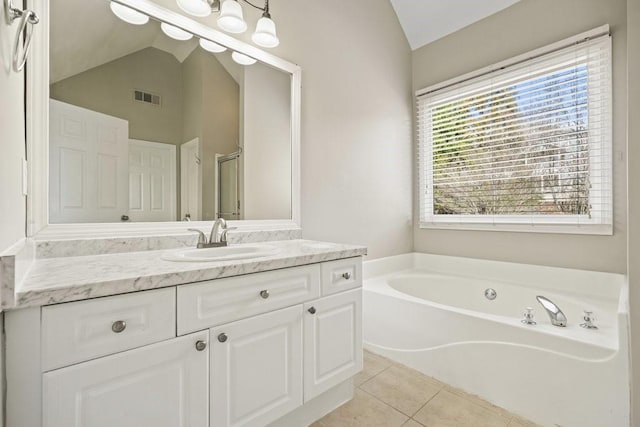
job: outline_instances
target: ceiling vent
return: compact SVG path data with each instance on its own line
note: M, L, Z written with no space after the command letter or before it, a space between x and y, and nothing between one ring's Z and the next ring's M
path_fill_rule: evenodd
M161 104L161 96L156 94L151 93L136 89L134 92L134 100L140 102L153 105L160 106Z

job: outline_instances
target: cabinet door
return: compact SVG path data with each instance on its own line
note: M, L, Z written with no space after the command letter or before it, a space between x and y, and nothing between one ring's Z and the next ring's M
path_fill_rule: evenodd
M343 381L347 380L362 369L362 290L358 289L333 295L305 304L304 309L304 398L306 402Z
M264 426L284 415L302 404L302 306L298 305L293 307L212 328L210 334L212 339L211 362L211 427Z
M46 373L43 377L43 427L206 427L208 418L208 348L196 347L198 341L208 342L208 330L121 353Z

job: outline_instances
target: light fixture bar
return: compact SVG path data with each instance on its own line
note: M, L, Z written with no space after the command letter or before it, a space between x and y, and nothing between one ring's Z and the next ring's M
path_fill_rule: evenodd
M186 41L192 38L194 34L198 35L200 47L205 50L212 53L222 53L228 48L202 36L198 31L194 32L184 29L183 24L171 19L166 22L161 18L154 18L160 21L161 30L168 36L176 40ZM279 42L275 30L275 23L270 19L269 8L269 1L265 0L265 7L261 8L246 0L242 0L253 7L263 11L262 17L258 21L252 40L258 45L266 47L276 47ZM147 10L130 7L128 3L123 3L119 0L111 0L110 4L113 11L118 17L130 23L142 25L149 21L149 17ZM221 6L221 17L225 12L225 5L232 5L229 10L233 18L238 18L237 13L239 7L240 17L246 29L246 23L242 18L242 10L238 0L223 0ZM255 58L237 51L232 51L232 59L240 65L251 65L257 62ZM193 0L210 5L220 0ZM189 0L177 0L190 7Z
M243 12L240 0L176 0L179 7L185 12L191 15L199 17L204 17L208 16L213 12L218 12L220 13L217 19L218 26L223 30L230 33L237 34L245 32L247 28L247 24L244 19ZM272 48L279 45L279 40L276 33L276 27L275 23L271 18L269 0L265 0L263 8L249 0L241 0L253 8L262 12L262 15L257 22L255 30L251 37L253 42L261 47Z

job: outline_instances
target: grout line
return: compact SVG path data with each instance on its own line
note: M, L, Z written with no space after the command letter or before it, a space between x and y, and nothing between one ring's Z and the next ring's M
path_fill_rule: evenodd
M416 414L428 403L444 389L444 387L440 387L438 391L422 405L412 414L409 414L383 401L376 396L366 390L361 388L361 386L367 383L374 378L379 375L393 366L397 366L404 367L404 365L392 364L375 375L368 380L364 382L359 386L357 388L371 396L400 413L412 419L415 414ZM421 423L418 424L422 425Z
M438 395L439 395L443 388L442 388L422 405L412 416L412 418L419 412L431 401ZM420 422L419 424L421 424Z
M356 387L360 389L364 384L370 381L382 373L389 369L389 368L394 365L390 365L383 369L366 380L364 381L359 385Z
M411 417L401 411L397 409L385 402L378 398L374 395L370 393L365 390L360 390L364 393L365 393L381 403L386 406L390 408L396 412L410 419ZM405 424L407 420L408 421L407 419L405 422Z

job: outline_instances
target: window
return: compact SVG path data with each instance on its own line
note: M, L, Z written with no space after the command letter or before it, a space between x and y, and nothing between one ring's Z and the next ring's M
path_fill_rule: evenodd
M528 231L612 234L611 91L611 44L609 35L574 42L567 48L549 47L531 59L516 58L507 65L503 64L437 88L420 91L417 98L419 158L420 227L487 229Z

